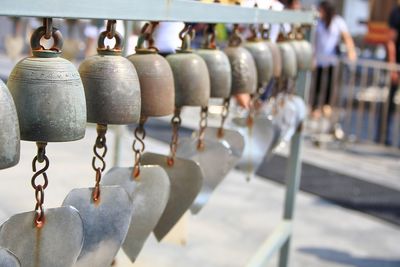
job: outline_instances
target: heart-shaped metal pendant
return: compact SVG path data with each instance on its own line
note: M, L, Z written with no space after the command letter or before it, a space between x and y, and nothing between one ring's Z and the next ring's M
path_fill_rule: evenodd
M70 206L55 208L45 210L45 222L41 228L34 226L35 212L28 212L15 215L5 222L1 228L0 233L0 246L8 249L14 253L19 260L22 266L59 267L71 267L77 259L82 247L84 234L84 229L81 217L76 209Z
M242 157L245 145L245 141L243 135L236 130L227 129L223 129L222 135L220 135L220 128L211 127L207 127L205 131L205 139L216 140L220 142L224 145L230 148L232 152L230 161L229 165L229 169L232 169L237 163L240 159ZM198 135L198 133L195 134Z
M204 174L204 179L201 191L191 207L191 212L196 215L204 206L208 201L212 193L218 185L225 177L230 170L230 160L232 157L232 152L230 149L228 144L222 144L220 141L204 139L204 147L198 150L197 146L198 138L193 137L191 138L183 138L178 145L177 155L182 158L190 159L198 163Z
M162 215L168 202L170 191L170 181L168 175L162 167L155 165L147 165L145 166L140 166L140 174L135 180L133 177L133 168L114 167L102 178L103 185L119 185L127 191L133 203L133 209L131 223L125 240L123 244L123 250L133 263L139 254L145 242L154 229Z
M15 255L13 253L6 249L2 248L0 248L0 266L3 267L19 267L21 266L19 261Z
M110 266L113 260L121 246L126 236L130 223L132 207L131 200L125 190L118 186L100 186L100 197L98 201L94 201L92 196L93 188L86 188L74 189L68 194L63 203L63 206L74 206L78 211L82 218L85 231L84 236L84 241L82 249L77 261L74 266L77 267L99 267ZM60 242L61 239L56 242Z
M259 115L254 118L251 126L247 125L248 117L237 117L232 120L233 124L237 126L238 131L244 136L245 140L245 149L242 157L237 165L240 170L245 171L251 176L252 173L256 171L258 167L261 163L266 153L279 143L280 132L280 128L276 125L272 119L266 116Z
M169 199L166 207L158 223L153 232L158 240L161 241L165 236L173 227L190 207L200 191L203 181L204 176L201 168L195 161L187 159L176 157L172 166L168 164L168 156L154 153L147 153L149 152L143 154L141 163L144 165L152 164L161 166L167 173L170 180L171 188Z

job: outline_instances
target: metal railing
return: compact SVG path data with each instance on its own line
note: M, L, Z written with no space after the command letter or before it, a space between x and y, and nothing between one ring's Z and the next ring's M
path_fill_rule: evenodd
M400 71L400 65L374 60L360 59L355 62L337 58L332 67L317 68L313 73L314 77L310 93L310 107L311 113L308 125L312 135L316 136L327 134L331 134L337 139L376 143L396 147L400 147L400 93L396 85L392 84L391 73L395 71ZM338 134L338 128L344 135Z

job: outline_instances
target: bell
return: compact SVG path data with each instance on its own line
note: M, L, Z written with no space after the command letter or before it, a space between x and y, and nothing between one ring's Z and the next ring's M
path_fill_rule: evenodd
M187 34L182 38L182 45L181 49L178 49L176 54L173 54L166 57L171 67L174 76L175 90L175 107L179 108L183 106L207 106L210 95L210 80L206 62L198 55L193 52L190 47L190 42L191 36Z
M297 56L295 50L292 45L291 42L292 41L284 40L277 43L281 54L282 60L282 72L282 76L285 78L295 78L297 75L298 70L297 65Z
M221 51L217 49L200 49L195 52L205 61L208 69L210 80L211 91L210 92L210 97L215 98L227 98L230 96L232 80L231 68L229 60L227 56Z
M243 45L251 54L255 62L257 70L258 84L259 87L265 87L270 81L273 76L273 57L269 47L266 42L262 42L261 40L257 39L252 39Z
M15 165L19 162L20 154L20 134L18 122L17 112L11 95L8 89L4 83L0 79L0 126L2 129L0 133L0 169L4 169Z
M242 41L238 33L238 29L235 29L228 46L224 51L228 57L230 62L232 73L232 82L231 95L246 93L251 94L255 93L257 88L257 72L255 62L250 52L246 49L241 46L240 45Z
M107 36L107 32L103 32L100 36L98 42L98 55L91 56L82 62L79 68L79 72L82 78L86 98L87 112L87 121L92 123L105 124L127 124L139 122L141 104L140 87L138 76L134 66L130 61L122 56L122 36L116 31L114 35L116 43L114 48L105 47L104 41Z
M304 40L295 40L290 42L295 52L296 56L298 70L308 71L313 69L313 50L312 46L308 41Z
M139 77L141 93L141 115L144 117L156 117L169 115L173 113L175 100L174 81L172 70L165 58L157 54L156 50L146 49L137 49L137 53L128 57L128 59L133 63Z
M79 74L72 63L60 57L60 52L62 45L62 37L60 31L53 27L50 34L54 40L53 46L49 49L45 49L41 46L40 41L46 34L46 27L39 27L32 35L31 40L31 44L33 55L22 60L15 66L10 75L7 85L14 99L18 114L21 137L22 140L45 142L63 142L77 140L84 137L86 124L86 112L85 97L82 83Z
M277 44L269 41L266 42L266 44L269 48L272 56L273 64L273 76L274 78L278 78L281 76L282 72L282 65L283 65L281 53L279 48Z

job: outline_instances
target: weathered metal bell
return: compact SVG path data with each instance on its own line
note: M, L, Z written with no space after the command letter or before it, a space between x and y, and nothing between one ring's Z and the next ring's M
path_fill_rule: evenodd
M210 80L211 91L210 92L210 97L215 98L227 98L230 96L232 80L232 76L230 63L228 58L225 53L217 49L200 49L195 52L206 62L209 74Z
M312 70L313 66L313 49L311 43L305 40L294 40L290 42L296 54L297 66L299 70L303 70L305 71Z
M175 87L175 107L190 106L207 106L210 95L210 81L206 63L204 61L200 56L193 53L179 52L175 54L167 56L167 59L173 72Z
M81 63L79 70L83 83L85 91L87 110L87 121L92 123L105 124L127 124L139 122L141 108L140 85L137 73L133 64L127 59L122 56L122 36L116 31L114 36L116 43L114 48L105 47L104 42L108 34L106 31L101 33L98 42L98 55L92 56Z
M11 95L8 89L4 83L0 79L0 126L2 129L0 132L0 169L4 169L15 165L19 162L20 154L20 134L18 122L17 112Z
M230 62L232 73L232 80L231 95L246 93L252 94L256 92L257 86L257 72L255 62L252 56L249 51L244 48L240 46L227 46L224 51L228 57Z
M298 72L297 63L297 57L295 51L292 46L290 41L283 41L278 43L278 46L280 50L282 59L282 76L285 78L294 78L296 77Z
M273 57L269 47L266 43L260 40L255 39L254 41L245 42L244 46L251 54L256 64L258 81L258 87L265 87L270 81L273 76Z
M141 50L137 49L137 53L128 57L135 67L140 81L141 101L141 114L145 117L153 117L164 116L172 114L174 109L175 94L173 74L167 60L163 57L157 54L155 50L147 49Z
M59 57L62 46L62 35L58 29L53 28L51 34L54 40L53 46L49 49L44 49L40 43L40 39L45 35L46 31L45 27L40 27L33 34L31 38L31 44L33 55L22 60L15 66L11 73L7 84L10 91L13 96L19 118L19 123L22 140L48 142L61 142L77 140L84 137L86 124L86 112L85 97L82 82L79 74L73 64L66 60Z
M266 41L265 43L269 48L272 56L273 64L273 76L274 78L278 78L281 76L282 72L282 65L283 65L281 53L279 48L277 44L270 41Z
M181 49L178 49L176 54L174 54L167 56L167 60L171 67L174 76L175 92L175 107L179 108L183 106L207 106L210 95L210 81L209 74L206 63L203 58L196 54L191 49L190 44L193 32L186 25L181 34L187 31L185 35L181 37L182 41Z

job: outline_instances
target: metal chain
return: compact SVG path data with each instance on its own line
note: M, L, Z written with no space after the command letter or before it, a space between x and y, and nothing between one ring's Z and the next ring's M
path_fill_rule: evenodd
M172 135L170 145L170 154L167 160L167 164L172 167L174 164L177 148L178 144L179 134L179 129L181 125L182 120L180 116L181 112L181 108L175 108L174 115L171 120L172 130Z
M207 122L208 116L208 106L206 106L201 108L200 116L200 120L199 127L200 125L199 132L197 148L199 150L203 150L205 145L204 143L205 129L206 131L208 120Z
M46 172L49 167L49 160L45 154L45 148L47 143L38 142L37 145L38 148L37 153L32 162L32 169L34 173L31 179L31 184L35 191L35 197L36 201L35 208L35 214L34 223L37 228L41 228L44 224L45 220L44 207L43 209L44 199L44 191L48 185L48 178ZM44 162L45 164L39 171L36 166L37 162L42 163ZM41 184L38 183L37 180L40 175L43 179L43 183Z
M133 174L133 178L136 179L139 177L140 173L140 166L142 153L143 153L145 149L145 145L144 140L146 136L146 131L145 133L144 125L147 119L146 117L142 117L139 124L136 128L134 132L135 140L134 140L132 145L132 149L134 152L135 156L135 160ZM139 144L138 146L136 145Z
M105 135L107 131L107 125L103 124L97 124L97 136L95 144L93 147L93 151L95 156L92 159L92 167L96 173L95 184L92 196L94 201L98 201L100 197L100 185L102 173L105 169L106 167L106 163L104 159L107 153L107 150L106 139ZM99 166L96 165L96 160L100 161L101 165Z
M225 98L223 101L223 106L221 114L221 122L220 127L218 130L217 136L218 138L222 138L224 135L224 128L225 122L226 120L229 115L230 109L229 111L230 101L230 96L229 98Z

